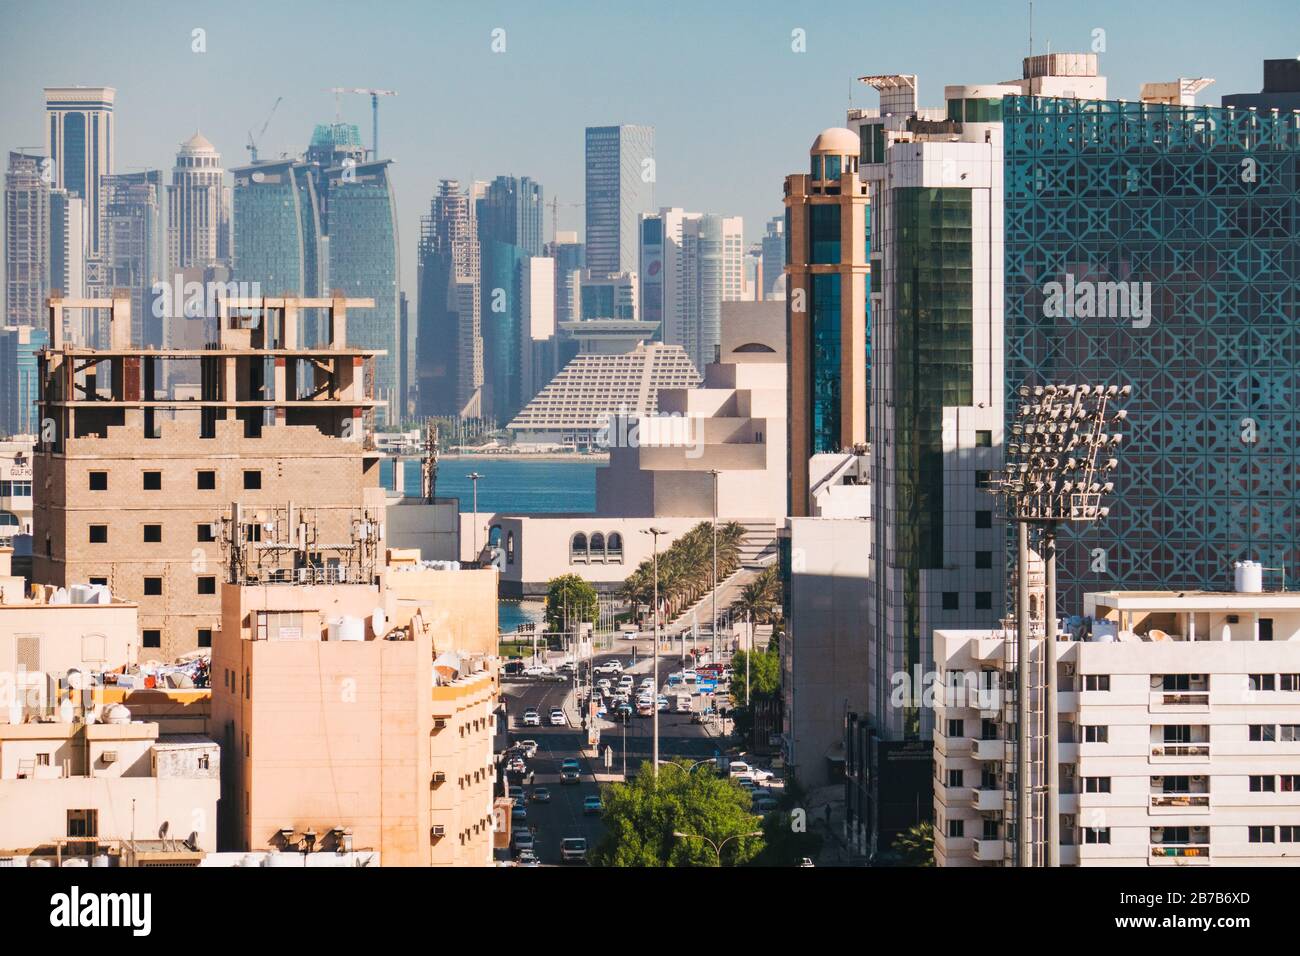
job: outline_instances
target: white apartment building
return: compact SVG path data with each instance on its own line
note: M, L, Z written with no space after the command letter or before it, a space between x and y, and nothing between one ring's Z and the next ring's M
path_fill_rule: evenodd
M1083 617L1071 619L1058 648L1060 861L1065 866L1279 866L1300 863L1300 594L1293 592L1111 592L1087 594ZM1014 685L1015 632L1009 631L935 631L938 679L934 696L935 856L937 866L1014 865L1016 802L1015 700L1001 690ZM1031 745L1034 860L1043 860L1041 716L1033 721ZM1032 711L1041 715L1041 636L1033 642Z

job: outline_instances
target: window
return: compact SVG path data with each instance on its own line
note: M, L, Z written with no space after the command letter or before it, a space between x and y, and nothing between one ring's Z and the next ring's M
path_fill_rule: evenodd
M1273 641L1273 620L1270 618L1260 618L1258 621L1258 632L1257 636L1259 641Z
M95 809L70 809L66 811L67 837L98 837L97 817L99 812Z
M215 490L216 484L216 475L215 471L209 470L202 470L197 472L196 486L198 490Z
M975 447L991 447L991 443L992 434L991 430L977 430L975 433Z
M975 610L991 610L992 606L992 592L984 591L975 593Z
M1083 778L1084 793L1111 793L1111 778L1099 776L1087 776Z
M149 491L161 490L162 484L162 477L160 471L145 471L143 474L143 489Z
M260 490L262 487L262 476L260 471L256 470L245 470L243 473L243 488L246 490Z
M1288 692L1300 691L1300 673L1280 674L1279 684L1280 690Z
M1280 842L1300 842L1300 826L1288 825L1278 826L1278 837Z
M89 578L89 584L96 585L108 586L108 577L101 577L93 576Z
M960 819L948 819L947 824L946 833L949 838L964 838L964 820Z
M952 738L964 737L964 721L960 719L949 719L947 722L947 737Z
M1192 729L1190 725L1165 725L1163 729L1163 742L1167 744L1187 744L1191 743Z
M962 787L964 783L964 771L960 769L949 769L947 775L947 787Z
M262 538L262 525L257 522L244 524L244 536L246 542L259 542Z
M142 633L142 643L144 647L151 648L157 648L161 647L161 631L157 629L144 629Z
M1110 688L1109 674L1090 674L1084 676L1084 689L1087 691L1108 692Z
M197 632L197 645L201 648L210 648L212 645L212 629L206 628L200 628Z
M196 540L201 543L209 543L215 541L215 536L212 529L212 524L208 523L201 523L196 526Z
M1108 743L1108 726L1104 725L1086 725L1082 727L1084 743Z
M1285 724L1280 726L1278 736L1278 740L1284 742L1293 742L1300 741L1300 725L1289 725Z
M1274 775L1249 775L1249 791L1253 793L1262 792L1275 792L1276 788L1276 781Z
M975 554L975 569L992 569L992 551L977 551Z
M198 578L198 586L197 593L201 595L212 595L216 594L216 576L203 576Z
M143 593L147 596L160 596L163 592L162 577L144 577L144 589Z
M990 529L992 526L992 511L987 509L975 511L975 528L980 529Z
M573 535L571 539L570 550L570 563L587 563L589 559L588 540L585 534L578 532Z
M943 592L942 597L942 606L944 611L954 611L959 609L959 592Z
M1272 843L1276 842L1276 828L1272 826L1248 826L1249 842L1253 844L1266 843Z
M1257 742L1273 742L1277 740L1276 725L1262 725L1254 724L1249 726L1249 740Z
M1280 776L1280 790L1283 792L1300 792L1300 775L1290 774Z
M147 524L143 526L143 541L146 543L159 543L162 539L162 526L159 524Z
M1253 691L1272 691L1276 689L1274 674L1253 674L1248 675L1249 689Z
M1086 844L1110 844L1110 828L1085 827L1083 830L1083 842Z
M975 485L977 489L985 489L990 488L992 471L986 470L977 470L975 473Z
M1190 777L1185 775L1177 776L1164 776L1161 788L1163 793L1170 794L1183 794L1190 793Z
M108 532L107 525L89 525L89 543L96 544L103 544L108 542Z
M91 471L88 477L90 491L106 491L108 487L108 474L104 471Z

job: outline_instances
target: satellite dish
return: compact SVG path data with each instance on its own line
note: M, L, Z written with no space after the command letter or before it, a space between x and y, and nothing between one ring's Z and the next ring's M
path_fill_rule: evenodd
M159 829L159 839L165 838L168 831L169 826L168 821L164 820L161 825Z
M385 630L387 622L386 613L383 607L376 607L373 611L371 617L372 628L374 633L377 637L386 633Z

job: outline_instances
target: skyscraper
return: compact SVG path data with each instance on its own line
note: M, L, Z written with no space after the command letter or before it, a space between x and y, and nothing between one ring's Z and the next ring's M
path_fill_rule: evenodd
M376 411L377 422L383 423L398 415L399 307L400 280L398 254L399 244L396 204L388 168L392 160L380 160L332 168L323 172L328 198L329 290L340 290L350 298L374 298L374 307L348 310L349 336L361 347L386 352L377 357L373 376L374 398L389 403Z
M5 326L42 327L44 319L44 301L50 289L49 255L50 239L50 169L44 157L10 151L5 179L4 208L5 254Z
M0 434L9 435L25 434L38 435L40 418L36 402L39 396L39 385L37 353L50 342L46 328L26 325L0 328Z
M322 244L316 186L308 164L288 159L263 161L234 169L232 244L234 257L233 278L240 282L257 283L261 295L288 294L309 297L321 296L324 291ZM314 344L313 335L304 336L305 344Z
M666 339L669 343L683 345L697 368L704 368L715 360L715 351L721 340L721 304L725 301L740 301L743 296L744 272L743 223L742 217L728 217L707 214L683 223L681 249L681 274L685 293L679 325L685 336L679 344Z
M586 203L585 208L587 266L595 275L637 271L639 216L654 210L654 127L625 125L586 128L585 148Z
M73 297L81 295L86 291L87 249L89 225L85 201L65 189L52 189L50 193L49 288L63 290L66 296Z
M809 460L818 453L848 451L867 441L868 366L869 208L867 189L859 175L857 137L846 129L832 128L821 132L811 146L811 172L786 177L787 253L789 368L790 513L797 516L809 514Z
M54 176L52 185L84 200L87 214L88 256L98 258L102 239L100 218L101 212L100 192L102 177L114 172L114 123L115 89L107 87L76 87L45 88L46 121L47 135Z
M219 153L201 133L197 132L182 144L167 188L168 230L168 281L185 268L204 268L218 261L224 185L224 174Z
M778 216L769 220L766 225L766 233L761 241L762 259L762 281L759 295L760 299L784 298L785 292L784 268L785 264L785 226L784 217Z
M160 169L108 176L102 184L104 204L104 237L103 260L109 289L130 289L132 305L132 345L162 347L165 341L162 319L154 315L154 285L160 281L174 282L175 272L167 273L167 234L165 213L163 175Z
M503 422L511 419L523 405L521 370L521 353L525 324L523 284L528 260L542 252L543 192L541 186L527 177L500 176L488 184L476 202L477 233L480 246L480 282L482 327L484 347L484 393L487 406L484 413Z
M417 313L417 378L420 416L448 416L479 417L483 379L483 343L480 319L479 254L473 206L457 180L441 180L428 215L421 218Z

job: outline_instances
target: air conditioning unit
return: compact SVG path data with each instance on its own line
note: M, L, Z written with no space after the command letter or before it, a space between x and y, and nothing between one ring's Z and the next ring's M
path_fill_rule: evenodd
M432 778L432 784L437 785L446 782L446 772L438 771L433 773Z
M101 757L102 762L106 764L111 764L117 762L118 758L118 752L116 751L107 750L102 752Z
M443 718L436 718L433 722L434 729L439 730L444 729L447 725L447 720Z
M436 840L445 837L445 827L442 825L435 825L431 827L431 838Z
M1190 777L1190 782L1204 782L1207 778L1203 775L1196 775Z
M1164 776L1153 776L1151 779L1152 784L1155 785L1162 786L1164 781Z

